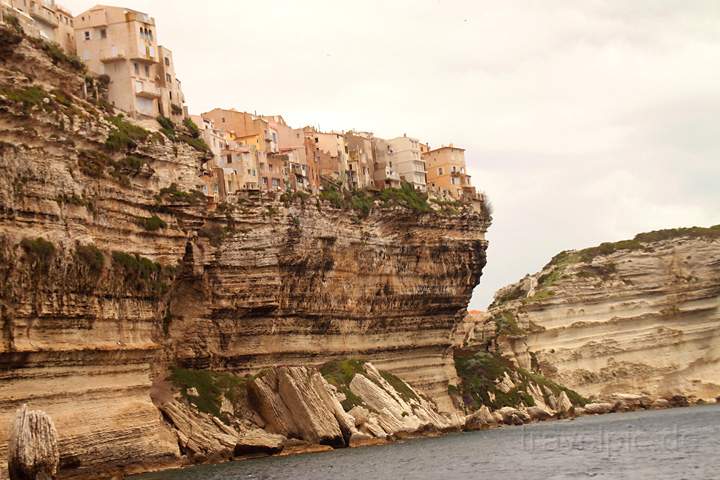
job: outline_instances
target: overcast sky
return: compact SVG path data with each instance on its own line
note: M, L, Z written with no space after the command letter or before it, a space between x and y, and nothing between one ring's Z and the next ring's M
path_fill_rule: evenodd
M270 1L214 0L200 2L185 0L159 1L127 0L121 5L147 12L156 18L160 43L172 49L192 114L216 107L231 107L266 114L282 114L292 126L318 125L323 129L365 129L385 138L406 133L436 146L451 143L464 147L474 184L490 196L495 209L487 266L470 308L485 308L496 289L540 268L558 251L632 237L635 233L659 228L720 224L720 0L515 1L387 0ZM95 4L89 0L66 0L62 3L76 14Z

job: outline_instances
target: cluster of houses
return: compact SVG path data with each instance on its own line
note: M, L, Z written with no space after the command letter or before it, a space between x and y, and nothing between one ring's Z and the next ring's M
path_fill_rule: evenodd
M78 56L92 73L105 76L109 79L108 100L117 108L140 121L165 117L179 123L190 117L198 127L200 134L212 151L212 157L202 169L199 186L207 196L220 203L244 191L283 192L289 190L316 193L329 186L339 189L376 190L400 187L404 181L419 190L439 199L473 201L481 198L469 181L463 149L452 145L433 148L407 135L385 139L360 131L324 132L313 127L291 128L280 115L260 115L229 109L215 109L200 115L189 115L180 81L176 76L172 51L159 43L155 20L147 14L126 8L98 5L74 16L52 0L0 0L2 15L12 14L19 20L26 33L56 43L69 54Z

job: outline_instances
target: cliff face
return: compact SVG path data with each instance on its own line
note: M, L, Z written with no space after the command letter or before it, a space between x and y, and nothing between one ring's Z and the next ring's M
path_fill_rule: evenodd
M360 221L350 212L333 209L329 205L303 204L298 198L291 206L274 209L249 200L216 220L225 232L218 248L204 238L194 243L186 261L194 268L178 284L170 306L167 349L183 366L248 373L280 363L318 365L336 357L362 356L382 368L397 374L447 405L448 370L452 371L452 357L447 351L451 344L450 332L463 314L485 261L485 220L477 215L445 217L419 214L401 208L381 210Z
M447 384L454 379L450 348L452 329L460 320L485 263L487 216L471 212L448 216L377 204L367 217L311 199L294 198L282 202L252 197L209 213L203 197L194 192L202 154L185 143L138 128L103 111L102 102L92 100L96 86L26 39L17 44L5 45L0 67L0 220L0 458L6 457L9 422L23 402L48 413L58 428L61 478L98 478L111 472L141 470L179 462L178 436L154 404L169 367L176 365L245 374L273 365L316 365L336 357L353 355L372 360L380 369L395 372L448 410Z
M634 239L575 252L564 252L557 256L541 271L499 291L490 310L491 328L477 328L489 342L496 330L500 332L502 348L513 353L520 365L537 367L548 376L583 394L605 396L615 393L644 393L656 396L686 395L704 399L714 399L720 392L720 226L709 228L678 229L640 234Z

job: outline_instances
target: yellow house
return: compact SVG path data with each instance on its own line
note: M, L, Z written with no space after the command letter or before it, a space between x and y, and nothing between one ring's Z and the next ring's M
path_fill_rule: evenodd
M217 108L202 114L202 117L213 122L215 126L231 135L234 140L240 144L254 147L260 152L276 153L279 151L278 146L278 134L276 130L270 126L269 122L255 115L246 112L242 112L232 109L223 109Z
M466 164L464 154L464 149L450 145L427 151L421 155L427 166L427 180L430 191L439 196L450 196L455 199L461 199L475 196L475 190L470 181L470 176L466 171Z

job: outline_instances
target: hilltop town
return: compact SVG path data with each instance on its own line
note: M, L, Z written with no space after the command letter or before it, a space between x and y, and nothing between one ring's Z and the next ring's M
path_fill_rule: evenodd
M0 14L5 22L10 19L21 26L25 34L46 42L49 49L81 65L101 81L108 109L148 129L162 132L167 136L174 136L176 126L191 131L194 146L205 153L205 160L198 172L197 187L214 205L231 200L244 192L283 193L288 191L315 194L336 191L375 191L406 187L439 202L455 202L477 207L484 203L484 196L472 186L465 162L464 149L451 144L434 148L406 134L387 140L361 131L325 132L310 126L295 128L288 125L281 115L261 115L231 109L217 108L199 115L191 115L176 70L172 50L160 44L155 18L128 8L98 5L75 16L52 0L0 0Z

